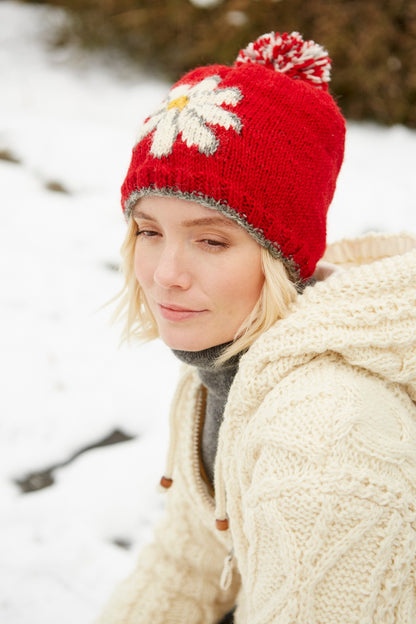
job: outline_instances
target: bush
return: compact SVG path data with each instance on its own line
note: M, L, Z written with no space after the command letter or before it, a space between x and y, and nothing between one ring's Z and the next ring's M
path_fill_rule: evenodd
M202 8L188 0L52 0L48 3L62 6L70 10L71 19L69 31L60 34L60 39L77 38L82 45L90 47L109 46L119 48L148 70L170 80L175 80L183 73L194 66L215 62L232 63L239 49L264 32L298 30L304 37L313 39L328 49L333 61L333 73L331 89L348 119L372 120L386 124L400 123L416 128L416 3L408 0L288 0L223 0Z

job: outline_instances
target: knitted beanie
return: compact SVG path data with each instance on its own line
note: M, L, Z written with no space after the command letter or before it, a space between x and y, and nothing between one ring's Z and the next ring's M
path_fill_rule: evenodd
M174 85L161 105L143 124L133 151L130 166L122 188L122 204L127 219L139 198L150 195L171 196L198 202L204 206L215 209L240 223L251 235L275 257L281 258L295 282L305 280L312 275L317 262L324 253L326 241L326 214L333 195L344 152L345 122L328 89L330 62L326 51L312 41L304 41L298 33L280 34L272 32L259 38L240 53L232 66L214 65L197 68L189 72Z

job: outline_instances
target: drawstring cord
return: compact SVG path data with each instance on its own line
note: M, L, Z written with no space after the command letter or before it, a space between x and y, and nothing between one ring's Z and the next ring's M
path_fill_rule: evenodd
M219 531L225 531L229 529L229 522L226 510L226 497L225 486L222 474L222 440L219 440L215 464L215 501L216 505L215 509L216 527Z
M225 486L222 474L222 454L218 448L216 460L216 465L215 498L216 502L215 515L216 520L215 521L217 530L222 531L229 531L229 521L226 509L226 495ZM224 561L223 568L220 580L220 587L223 591L227 591L231 585L233 573L233 566L234 550L233 546Z
M223 591L227 591L231 585L232 581L233 569L233 565L234 549L232 548L227 556L224 561L223 569L220 580L220 587Z

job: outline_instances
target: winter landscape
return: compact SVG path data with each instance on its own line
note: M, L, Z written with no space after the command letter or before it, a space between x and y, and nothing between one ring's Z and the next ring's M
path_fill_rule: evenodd
M119 190L139 124L164 96L167 86L128 66L119 58L84 54L72 49L52 49L49 36L64 14L45 5L31 6L4 0L0 4L0 174L1 194L0 261L1 307L0 344L1 387L0 484L0 621L9 624L90 624L115 583L131 570L141 546L151 535L151 527L163 508L163 499L156 487L163 470L169 405L180 366L162 343L118 347L120 327L109 324L113 305L104 306L122 287L118 253L125 227L119 204ZM345 162L329 218L329 240L353 236L371 230L416 233L416 132L402 127L385 128L370 124L349 123Z

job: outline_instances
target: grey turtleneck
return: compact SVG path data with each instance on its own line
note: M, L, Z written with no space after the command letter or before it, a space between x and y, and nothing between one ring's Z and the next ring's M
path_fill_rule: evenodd
M241 354L237 354L220 366L215 366L214 363L223 351L230 343L223 345L219 345L200 351L194 352L173 350L173 352L181 361L196 367L202 383L207 389L207 398L205 416L202 430L201 443L201 457L205 472L212 486L214 479L214 467L218 441L219 430L223 417L224 410L230 388L237 371Z

